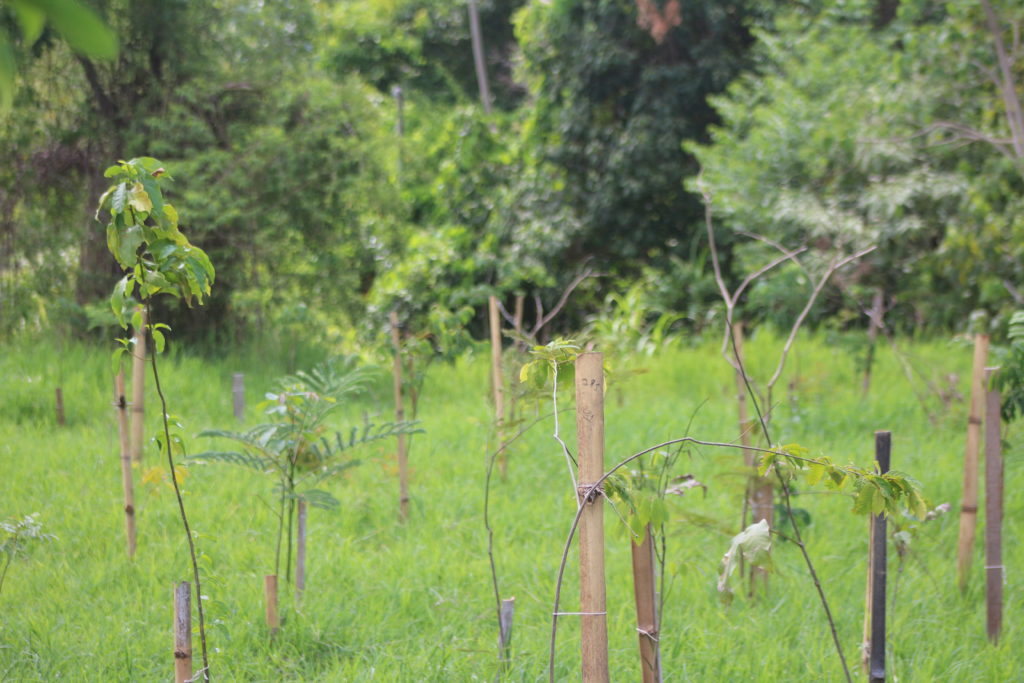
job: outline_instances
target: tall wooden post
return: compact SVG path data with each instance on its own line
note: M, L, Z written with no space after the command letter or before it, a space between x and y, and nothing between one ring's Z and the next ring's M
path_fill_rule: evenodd
M1004 475L1000 428L1001 410L1001 398L998 389L989 388L986 393L985 436L985 523L987 636L994 644L999 642L1002 624L1004 571L1002 552L1002 536ZM996 369L989 368L986 372L986 384L991 388L991 379Z
M185 683L192 679L192 639L191 616L191 591L189 582L181 582L174 589L174 639L175 683Z
M145 426L144 421L146 344L146 331L147 317L145 308L139 307L139 312L141 316L140 324L134 331L132 350L132 414L131 453L133 461L141 462L142 458Z
M279 629L280 625L278 609L278 575L265 575L264 580L265 604L265 618L271 636L275 635Z
M885 670L887 547L886 519L883 513L873 517L872 522L871 578L870 583L871 622L869 654L869 670L868 674L870 683L885 683ZM891 436L890 431L877 431L875 435L876 460L881 474L886 474L890 470Z
M576 383L577 433L579 466L578 483L578 504L584 508L580 517L579 528L582 679L585 683L608 683L609 676L604 559L603 496L600 490L592 490L593 485L604 475L604 394L603 355L599 353L583 353L576 359Z
M232 388L233 410L236 420L240 421L244 421L245 405L244 373L234 373L232 377Z
M133 481L130 448L129 421L127 413L127 404L125 396L125 386L123 370L119 370L115 378L115 407L117 411L121 467L124 499L125 522L128 556L133 559L136 549L136 525L134 511Z
M499 442L503 446L504 416L504 388L502 368L502 351L501 330L498 303L496 296L489 296L489 319L491 350L491 374L495 412L495 427ZM499 457L499 467L503 479L507 474L507 458L505 452L502 448Z
M967 587L974 545L977 518L979 463L979 452L984 396L983 379L988 350L989 340L988 335L976 335L975 341L971 381L970 401L964 464L964 479L958 540L958 581L961 591L965 591Z
M637 626L643 683L661 683L661 673L658 638L659 634L656 599L654 549L650 525L646 525L643 539L638 542L631 540L634 593L637 616Z
M295 599L296 605L301 604L302 595L305 588L306 562L307 505L305 499L299 499L297 506L297 541L296 564Z
M64 426L66 422L63 396L62 387L59 386L55 388L55 407L56 421L58 426Z
M398 317L396 311L391 311L389 317L391 338L394 351L393 382L396 422L404 422L405 416L402 388L402 369L401 346ZM397 437L397 455L399 475L400 497L400 518L403 522L408 516L409 501L407 463L408 456L406 437L401 432Z

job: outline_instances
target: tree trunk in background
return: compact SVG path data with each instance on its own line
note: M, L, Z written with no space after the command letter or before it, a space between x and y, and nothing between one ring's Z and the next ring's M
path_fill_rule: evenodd
M107 248L105 231L102 225L96 221L95 215L98 198L108 185L98 167L89 173L86 179L87 197L84 205L83 228L80 246L77 277L75 287L75 301L80 306L109 297L111 289L118 276L116 263Z

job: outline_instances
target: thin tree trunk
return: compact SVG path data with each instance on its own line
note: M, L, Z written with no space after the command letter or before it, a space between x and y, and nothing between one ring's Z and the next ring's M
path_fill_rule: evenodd
M306 565L306 538L307 506L305 500L298 500L297 527L296 575L295 590L295 597L296 605L300 604L305 587Z
M869 392L875 353L877 336L883 325L884 303L884 292L882 288L877 287L873 296L871 308L869 312L869 325L867 333L868 346L867 347L862 385L862 393L865 397Z
M131 453L133 461L139 463L142 458L145 427L144 423L146 340L146 334L147 314L145 308L140 308L141 320L139 327L134 331L132 351L132 420Z
M134 504L132 466L130 456L130 443L128 419L125 396L124 375L123 370L119 370L115 378L115 406L117 411L122 479L124 498L125 523L128 554L129 558L133 558L136 550L136 528Z
M495 415L495 428L499 444L504 445L504 385L502 369L502 347L500 321L498 302L496 296L489 296L489 321L491 348L491 374ZM507 455L504 448L500 448L499 468L502 479L507 478Z
M491 99L485 62L483 40L480 25L478 9L476 0L468 0L472 47L480 98L486 114L491 114Z
M391 338L394 351L393 378L393 390L394 394L396 422L404 422L405 416L402 388L402 373L401 344L397 312L391 311L389 317L391 329ZM399 475L400 497L400 518L403 522L408 518L409 504L406 439L404 434L399 433L397 437L397 455Z
M174 633L175 683L182 683L191 682L193 671L192 631L191 624L191 587L189 582L181 582L175 587L174 596Z

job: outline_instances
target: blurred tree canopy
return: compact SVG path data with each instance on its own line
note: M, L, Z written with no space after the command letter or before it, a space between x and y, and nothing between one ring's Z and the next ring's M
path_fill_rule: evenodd
M408 326L464 317L494 292L510 307L514 294L526 297L528 328L584 273L597 272L574 292L561 326L576 327L612 292L631 289L630 304L653 312L680 312L698 328L713 304L700 190L711 195L728 278L762 262L769 247L744 232L826 254L876 244L876 253L841 281L845 295L831 295L825 313L852 312L842 320L858 320L862 299L879 290L907 327L956 328L973 308L988 308L995 326L1024 288L1024 224L1020 217L1024 174L1024 118L1020 118L1019 27L1024 10L1012 0L815 0L794 4L763 0L480 0L484 57L496 109L486 116L479 104L466 4L424 0L212 0L71 0L109 26L121 45L116 58L102 61L56 21L24 20L25 1L0 3L0 76L16 84L0 132L0 335L55 319L108 324L100 304L115 275L90 203L102 187L101 166L109 159L154 154L189 180L171 187L184 224L218 267L218 291L204 311L165 310L177 332L211 340L272 333L284 339L306 334L339 343L373 332L396 306ZM800 274L783 272L750 291L745 313L751 320L785 316L799 288Z

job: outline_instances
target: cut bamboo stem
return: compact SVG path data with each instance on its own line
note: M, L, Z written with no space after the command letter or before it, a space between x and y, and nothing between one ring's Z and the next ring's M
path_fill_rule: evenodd
M402 387L402 365L401 342L397 312L391 311L389 316L391 338L394 351L393 382L396 422L403 422L405 418ZM406 436L400 432L397 436L397 454L400 494L400 520L404 521L408 518L409 500L407 462L408 458Z
M885 513L873 516L871 560L872 573L870 586L871 596L871 632L869 650L869 682L874 683L885 683L886 625L887 531ZM876 431L875 436L876 460L880 474L885 474L890 470L891 436L890 431Z
M593 486L604 474L604 394L603 355L599 353L583 353L576 360L576 380L577 437L579 465L577 494L579 505L583 508L579 520L580 589L582 676L583 683L608 683L609 677L604 558L603 494Z
M278 576L273 574L264 576L265 610L265 616L267 625L271 636L276 634L280 626L278 610Z
M306 536L307 514L307 505L305 500L299 499L297 507L297 536L296 567L295 598L296 605L300 605L305 586L306 566Z
M989 340L988 335L976 335L975 340L972 370L970 401L964 464L964 478L958 541L958 584L962 592L966 590L970 572L976 528L978 505L979 450L984 398L983 379L988 350Z
M631 541L634 593L637 616L637 626L643 683L659 683L661 679L661 672L659 650L659 627L657 621L656 584L653 542L650 525L646 525L643 538L639 542Z
M234 373L232 380L233 409L236 420L243 422L245 410L244 375L244 373Z
M191 590L190 583L186 581L178 584L174 591L174 641L175 683L184 683L191 681L193 673L192 649L191 606Z
M499 615L500 646L504 663L508 663L511 658L511 653L512 631L515 606L515 597L502 600Z
M56 421L58 426L63 426L66 424L64 404L62 388L58 386L55 389L55 407Z
M124 376L123 370L119 370L115 378L115 407L117 412L120 449L121 468L124 497L125 525L128 556L133 559L136 549L136 526L134 504L132 467L130 449L129 421L127 411Z
M1004 475L1001 441L1001 398L998 389L989 388L986 393L985 438L985 523L987 635L993 644L997 644L1001 634L1002 623L1004 570L1002 552L1002 538ZM996 369L989 368L986 372L986 385L991 388L991 379Z
M142 459L144 436L145 371L146 353L146 330L147 316L145 308L140 307L141 322L134 332L132 350L132 394L131 453L133 461L140 463Z
M489 296L489 319L491 350L491 375L495 415L495 427L498 440L501 445L499 459L499 470L503 480L507 475L507 459L504 444L503 432L504 424L504 389L502 367L502 346L500 320L498 302L496 296Z

